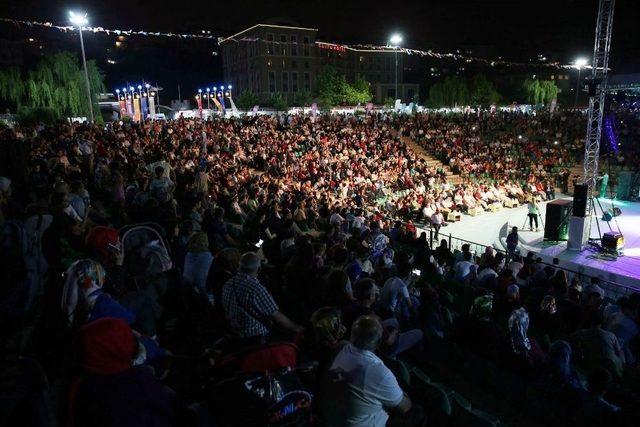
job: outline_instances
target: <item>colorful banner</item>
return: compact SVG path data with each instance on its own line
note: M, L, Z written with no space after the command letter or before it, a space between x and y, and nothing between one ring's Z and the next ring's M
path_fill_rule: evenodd
M221 112L223 112L223 109L219 101L214 97L213 96L212 100L214 103L217 109Z
M198 111L199 116L201 119L203 115L202 108L202 97L200 96L196 96L196 99Z
M143 92L143 95L141 99L141 106L142 118L143 120L147 118L149 115L148 109L148 105L147 98Z
M127 114L125 98L124 96L120 97L119 96L119 101L120 117L121 119L125 117Z
M219 102L221 106L221 110L223 114L224 112L225 114L226 110L224 98L224 94L221 92L220 91L219 98Z
M126 112L127 116L132 117L133 117L133 107L131 95L127 95L126 104Z
M152 118L155 117L156 112L155 103L155 99L153 95L151 96L150 96L148 100L149 104L149 113Z
M134 113L133 120L137 122L141 122L141 114L139 98L136 95L133 100Z

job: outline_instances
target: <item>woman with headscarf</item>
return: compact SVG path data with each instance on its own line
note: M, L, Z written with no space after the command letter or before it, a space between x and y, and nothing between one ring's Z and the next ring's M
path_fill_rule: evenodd
M144 358L144 348L126 321L118 318L106 317L88 323L79 330L79 343L82 374L73 384L69 395L70 423L76 427L93 426L111 427L140 426L169 426L184 425L189 416L186 406L178 400L174 392L159 381L154 375L152 370L140 365Z
M101 264L91 259L82 259L73 263L67 270L65 274L65 282L62 297L61 307L69 325L79 325L104 317L114 317L122 319L131 325L135 320L136 316L108 294L104 292L103 287L106 277L105 271Z
M155 321L151 315L144 315L139 318L134 312L126 308L110 295L104 291L103 286L105 282L106 274L101 264L91 259L82 259L72 264L65 274L66 279L63 290L61 305L63 314L66 318L68 326L75 329L88 322L107 317L121 319L130 325L137 324L140 328L138 329L149 336L140 337L147 351L149 361L163 354L163 352L152 338L155 334Z
M525 308L519 308L512 312L508 320L508 326L512 353L518 358L525 361L527 365L532 366L536 365L544 358L544 354L534 339L530 339L528 335L529 321L529 315Z
M492 294L486 294L478 297L474 300L468 316L459 318L454 329L454 335L471 351L478 354L493 360L497 360L504 352L504 339L502 331L498 325L491 319L494 299Z
M309 347L309 354L313 354L314 359L319 362L319 367L318 372L324 372L323 368L327 368L339 350L341 341L345 335L347 329L342 322L341 314L339 309L332 307L321 307L313 313L310 320L313 332L306 341Z

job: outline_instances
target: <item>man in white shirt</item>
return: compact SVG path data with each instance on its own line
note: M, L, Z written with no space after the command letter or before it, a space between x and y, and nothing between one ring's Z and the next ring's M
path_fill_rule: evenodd
M435 213L431 216L431 223L433 227L435 230L435 234L434 239L438 241L439 231L441 227L444 222L444 218L441 212L440 213L440 209L436 209Z
M456 280L464 281L468 279L473 271L475 265L472 261L472 253L468 251L463 253L463 260L456 263L454 267L455 276Z
M325 425L345 427L384 427L389 417L388 411L406 414L411 408L412 404L410 399L401 389L394 375L374 353L382 338L383 328L377 316L362 316L354 322L349 343L345 345L335 358L329 370L331 380L320 404Z
M381 308L388 311L390 315L394 314L401 303L405 300L410 310L414 309L408 289L408 281L410 277L411 269L411 265L405 261L397 265L397 274L389 279L385 282L380 294L380 302Z

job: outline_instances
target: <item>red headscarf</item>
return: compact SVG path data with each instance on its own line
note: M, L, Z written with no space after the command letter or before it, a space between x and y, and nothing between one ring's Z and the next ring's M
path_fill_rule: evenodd
M87 373L101 375L109 375L119 373L131 368L133 360L137 353L137 342L130 327L125 320L115 318L101 318L82 327L79 331L79 336L82 352L82 366Z

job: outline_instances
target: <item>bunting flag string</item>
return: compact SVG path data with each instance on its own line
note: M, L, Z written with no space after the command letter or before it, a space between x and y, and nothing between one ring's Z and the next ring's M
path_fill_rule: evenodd
M123 36L149 36L184 39L214 40L219 46L222 42L232 41L237 43L244 42L262 42L273 45L288 45L295 44L300 47L310 46L343 52L347 50L356 51L367 51L396 52L404 54L458 61L483 63L492 66L513 66L526 67L530 66L549 67L560 69L573 69L575 65L556 62L521 62L505 60L500 57L496 59L490 59L455 53L444 53L431 50L423 50L400 47L381 46L369 44L346 45L326 42L304 43L298 43L266 40L258 38L245 37L241 38L227 38L214 35L209 31L203 30L201 34L185 34L169 32L157 32L138 30L107 29L102 27L94 27L86 26L82 30L110 35ZM18 26L37 27L53 29L65 32L74 31L76 27L54 25L50 22L29 21L6 18L0 18L0 22L10 23ZM589 70L591 66L585 66Z
M82 26L82 30L98 33L103 33L108 35L125 36L149 36L173 38L186 39L195 39L214 40L217 42L223 38L212 34L208 31L203 30L201 34L185 34L168 32L157 32L137 30L108 29L101 27ZM0 18L0 22L10 23L17 26L38 27L58 30L63 32L74 31L78 28L71 26L66 26L54 25L50 22L29 21L4 18Z
M357 52L362 51L397 52L409 55L417 55L423 57L431 57L439 59L449 59L457 61L474 62L480 62L492 66L533 66L550 67L560 69L570 69L575 68L575 65L569 64L562 64L558 62L533 62L529 63L525 62L509 61L501 58L497 59L491 59L483 58L456 53L446 53L436 52L432 50L421 50L408 48L373 45L369 44L365 45L361 44L351 45L347 45L325 42L316 41L315 43L303 44L305 43L296 43L299 47L312 46L324 49L343 52L349 50ZM275 45L290 45L295 43L289 42L273 41L256 38L244 37L239 39L233 38L227 38L222 41L247 42L262 42ZM586 66L582 68L590 68L590 66Z

